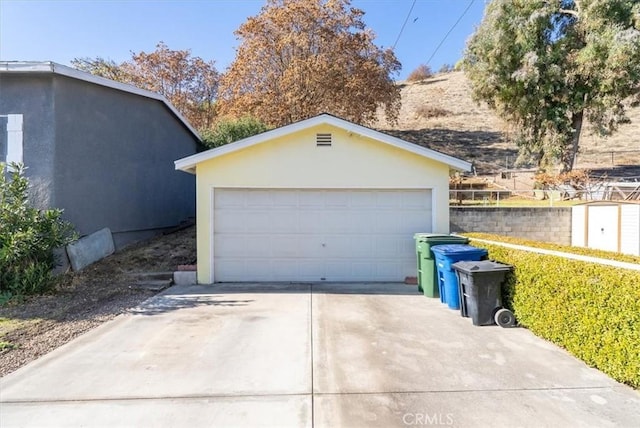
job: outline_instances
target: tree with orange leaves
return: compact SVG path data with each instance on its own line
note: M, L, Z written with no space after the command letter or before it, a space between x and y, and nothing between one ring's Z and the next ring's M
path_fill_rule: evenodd
M374 34L363 22L364 11L351 7L349 0L269 0L257 16L249 18L235 33L241 42L234 61L221 80L219 98L221 113L238 117L249 114L272 126L281 126L325 112L365 125L374 120L379 107L384 108L388 121L397 121L400 104L400 92L392 77L401 67L393 52L374 45Z

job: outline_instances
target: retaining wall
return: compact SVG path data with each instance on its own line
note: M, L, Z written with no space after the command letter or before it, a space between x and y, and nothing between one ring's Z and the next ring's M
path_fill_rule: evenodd
M450 229L452 233L471 232L482 232L566 245L571 245L571 207L565 207L515 208L505 207L450 207Z

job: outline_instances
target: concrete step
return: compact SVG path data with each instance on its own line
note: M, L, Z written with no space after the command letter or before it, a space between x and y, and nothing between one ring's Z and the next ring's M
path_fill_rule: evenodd
M171 286L172 284L172 279L162 279L160 280L149 280L136 282L132 286L136 288L140 288L152 291L161 291Z
M153 291L161 291L169 287L173 284L173 272L131 272L127 274L131 279L131 286L135 288L140 288Z
M166 280L171 280L173 277L173 271L168 271L164 272L131 272L127 274L134 280L143 281Z

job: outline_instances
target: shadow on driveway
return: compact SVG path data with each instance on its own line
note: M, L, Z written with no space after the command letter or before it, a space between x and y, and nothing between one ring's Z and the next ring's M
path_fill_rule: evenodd
M254 299L233 298L233 295L244 294L322 294L345 295L408 295L419 295L416 285L409 285L401 283L220 283L211 285L174 286L128 312L137 315L157 315L179 310L207 306L232 307L246 306L254 302Z

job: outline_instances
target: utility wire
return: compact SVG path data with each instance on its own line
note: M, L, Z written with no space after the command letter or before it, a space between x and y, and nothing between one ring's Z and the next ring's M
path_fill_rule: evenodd
M413 2L407 15L398 35L393 45L392 50L395 50L397 44L410 17L412 11L415 5L417 0L413 0Z
M447 38L457 25L462 19L471 7L475 1L476 0L471 0L466 9L465 9L457 20L445 35L427 61L427 65L428 65L435 55L439 49L443 44ZM414 3L415 5L415 0Z

